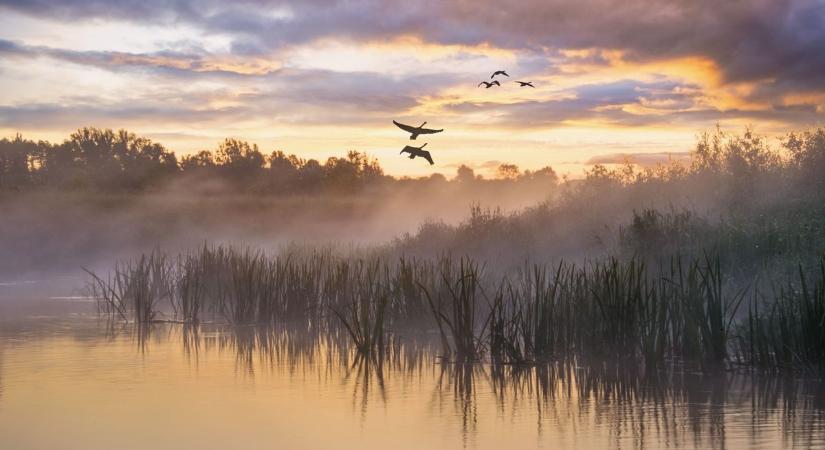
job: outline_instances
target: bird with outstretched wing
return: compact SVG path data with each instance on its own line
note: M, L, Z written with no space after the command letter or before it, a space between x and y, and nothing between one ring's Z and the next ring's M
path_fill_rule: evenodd
M410 139L415 140L418 135L425 134L433 134L438 133L443 131L443 129L427 129L422 127L428 122L422 123L419 127L415 127L397 122L398 121L393 120L394 124L401 129L410 133L411 133Z
M406 153L410 153L409 159L413 159L416 157L421 157L425 159L432 165L434 164L431 154L427 151L422 149L428 144L426 143L419 147L406 146L401 150L400 154Z

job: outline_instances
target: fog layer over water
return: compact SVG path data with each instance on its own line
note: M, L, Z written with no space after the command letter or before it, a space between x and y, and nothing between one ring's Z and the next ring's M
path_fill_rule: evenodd
M113 261L130 257L158 246L170 251L197 248L205 243L231 243L269 250L273 250L290 243L332 244L350 246L384 244L405 233L414 233L423 222L435 220L454 224L468 216L473 204L499 208L505 212L518 210L549 198L553 194L552 187L541 189L510 183L467 186L444 182L420 182L411 187L395 186L351 194L275 195L231 194L214 183L211 190L200 184L207 191L192 192L193 186L188 184L186 189L172 187L153 193L113 195L78 193L41 192L0 195L3 218L0 225L0 287L80 273L80 267L108 269Z

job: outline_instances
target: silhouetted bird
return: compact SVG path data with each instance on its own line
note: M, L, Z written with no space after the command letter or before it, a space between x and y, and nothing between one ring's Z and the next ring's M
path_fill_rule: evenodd
M431 134L438 133L443 131L443 129L426 129L422 127L428 122L423 123L418 127L413 127L409 125L403 124L393 120L394 124L403 130L411 133L410 139L415 140L419 134Z
M500 83L496 80L492 81L494 82L489 82L483 81L477 85L479 87L483 85L488 89L492 87L494 85L500 86Z
M401 150L400 154L406 153L410 153L409 159L413 159L417 156L426 159L432 166L434 163L429 152L422 149L428 144L426 143L419 147L406 146Z
M516 83L520 84L520 87L526 87L528 86L532 88L536 88L535 87L532 83L533 82L529 82L515 81Z
M493 79L495 76L500 75L506 76L509 77L509 75L504 70L500 70L493 73L490 78Z

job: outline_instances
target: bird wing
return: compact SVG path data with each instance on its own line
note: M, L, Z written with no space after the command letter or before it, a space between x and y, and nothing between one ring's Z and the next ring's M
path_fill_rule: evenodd
M397 122L398 121L393 120L393 123L398 127L403 130L408 132L413 133L417 131L417 129L411 126Z
M433 160L430 154L430 152L422 150L420 156L421 156L427 160L431 165L435 165L434 164Z
M405 146L400 152L400 154L402 154L406 152L409 153L413 153L412 150L416 149L415 147L407 146Z
M500 86L500 82L499 84L498 80L497 80L492 83L490 84L494 84Z
M431 134L438 133L443 131L443 129L422 129L417 131L420 134Z
M482 82L478 84L477 87L479 87L483 85L484 85L488 84L486 82Z

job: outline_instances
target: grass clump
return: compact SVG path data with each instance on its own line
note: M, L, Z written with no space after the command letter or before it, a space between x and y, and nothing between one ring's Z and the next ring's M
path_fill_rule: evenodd
M731 281L718 254L705 254L702 258L674 257L669 264L652 265L642 257L600 259L579 265L561 262L554 266L534 264L512 272L491 272L470 258L429 260L408 258L388 259L379 254L340 255L325 251L293 249L272 255L257 251L207 246L192 254L171 258L157 251L117 265L107 279L91 274L90 285L103 315L143 324L161 320L175 320L191 325L207 320L235 325L272 325L289 322L308 330L345 334L360 355L382 355L401 330L426 333L433 325L439 336L445 359L466 364L487 359L495 363L519 365L534 364L581 357L643 362L647 369L656 369L678 361L712 372L733 362L773 370L803 367L825 368L825 258L820 263L819 271L809 275L800 265L797 283L781 284L770 300L755 295L746 315L737 313L749 289Z

